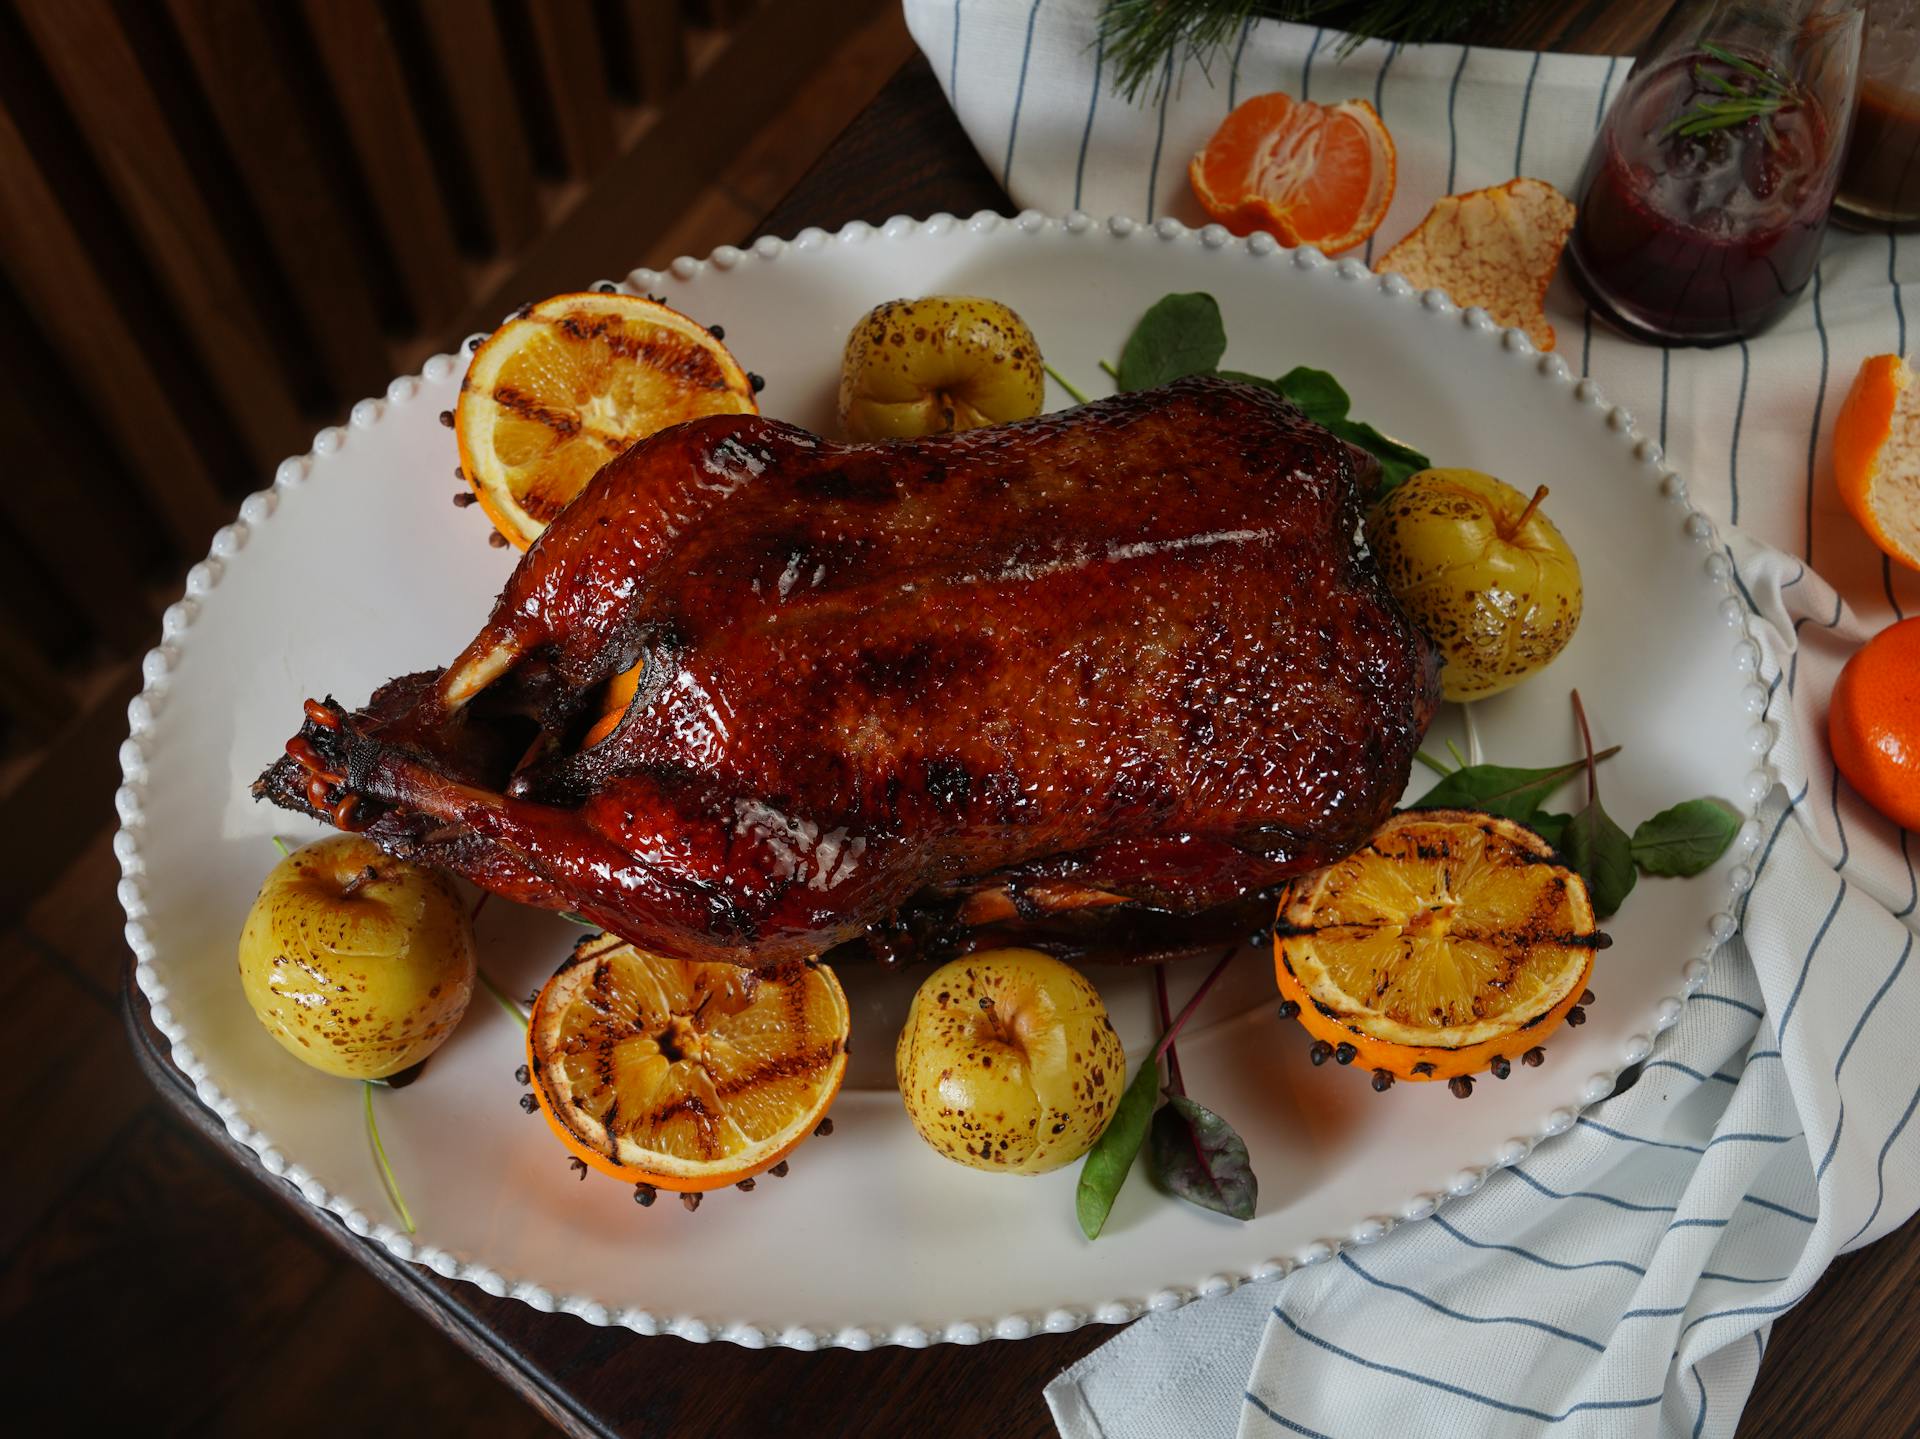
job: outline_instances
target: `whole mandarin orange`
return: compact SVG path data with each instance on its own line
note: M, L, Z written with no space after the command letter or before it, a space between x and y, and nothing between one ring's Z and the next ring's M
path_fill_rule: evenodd
M1837 767L1867 802L1900 827L1920 832L1920 616L1897 622L1867 642L1847 661L1833 691L1828 721L1830 751Z

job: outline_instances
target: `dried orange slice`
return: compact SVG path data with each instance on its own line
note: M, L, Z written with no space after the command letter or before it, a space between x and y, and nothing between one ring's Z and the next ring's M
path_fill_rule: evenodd
M1848 659L1832 691L1828 721L1830 750L1837 766L1862 797L1898 826L1920 833L1920 615L1897 622L1873 637Z
M1189 179L1196 197L1209 216L1239 236L1262 230L1288 245L1312 244L1331 254L1361 243L1378 228L1391 202L1396 180L1396 151L1390 135L1372 104L1358 98L1327 107L1277 92L1251 97L1236 107L1189 165Z
M658 302L617 292L556 295L522 312L495 331L473 356L454 412L461 467L478 500L500 533L524 550L606 462L648 435L673 424L712 414L758 413L751 381L717 337L693 320Z
M1837 487L1844 503L1879 548L1902 564L1920 571L1920 388L1915 388L1911 367L1902 356L1887 354L1865 359L1836 418L1833 446L1833 462Z
M1444 290L1459 306L1484 308L1501 326L1524 329L1540 350L1553 350L1557 337L1544 312L1544 298L1574 219L1575 207L1555 186L1522 176L1497 187L1441 198L1418 226L1374 262L1377 273L1397 272L1418 288Z
M583 940L537 996L528 1027L528 1066L537 1102L561 1142L586 1165L627 1182L695 1193L735 1184L776 1164L812 1133L825 1114L843 1079L850 1019L845 993L829 968L810 963L760 973L729 964L679 961L648 953L605 933Z
M1491 1067L1497 1073L1543 1040L1582 999L1596 949L1606 947L1581 876L1557 863L1546 840L1514 821L1473 811L1409 811L1392 817L1352 856L1292 882L1282 896L1274 932L1279 989L1303 1026L1345 1063L1403 1080L1454 1079Z

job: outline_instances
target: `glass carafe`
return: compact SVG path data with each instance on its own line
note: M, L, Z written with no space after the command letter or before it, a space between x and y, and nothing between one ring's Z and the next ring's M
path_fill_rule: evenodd
M1633 335L1663 343L1713 345L1753 335L1789 309L1812 275L1829 213L1853 111L1863 23L1861 0L1787 0L1771 3L1683 0L1667 16L1640 55L1600 129L1579 184L1577 221L1568 246L1568 270L1600 316Z
M1920 0L1868 0L1866 37L1863 45L1858 108L1836 199L1839 210L1852 220L1904 229L1920 226Z

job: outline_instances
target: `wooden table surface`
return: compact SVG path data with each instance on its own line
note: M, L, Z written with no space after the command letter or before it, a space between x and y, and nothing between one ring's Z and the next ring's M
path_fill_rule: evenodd
M576 1436L821 1434L1048 1436L1054 1432L1040 1390L1055 1374L1117 1331L1094 1325L1070 1334L962 1347L797 1353L639 1336L537 1311L399 1261L313 1208L230 1139L174 1069L130 981L125 994L129 1033L143 1068L169 1102L215 1144L567 1433ZM1742 1439L1820 1434L1839 1439L1888 1439L1920 1433L1920 1306L1907 1302L1920 1285L1920 1225L1910 1224L1896 1234L1835 1264L1804 1303L1775 1322L1760 1378L1740 1428ZM1010 201L970 148L924 60L911 61L753 233L791 235L809 224L832 228L857 218L877 222L895 214L1011 212ZM1537 4L1474 37L1477 43L1611 53L1630 52L1665 10L1665 0L1594 1L1584 7Z

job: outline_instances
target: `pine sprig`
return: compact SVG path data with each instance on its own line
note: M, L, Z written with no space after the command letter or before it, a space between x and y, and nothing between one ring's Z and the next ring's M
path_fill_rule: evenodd
M1101 19L1101 40L1112 71L1114 92L1133 102L1151 85L1147 98L1157 101L1184 60L1191 59L1211 82L1214 62L1223 49L1232 50L1248 20L1270 18L1330 25L1344 32L1335 53L1346 54L1365 37L1420 43L1450 38L1470 23L1507 10L1511 0L1110 0Z

